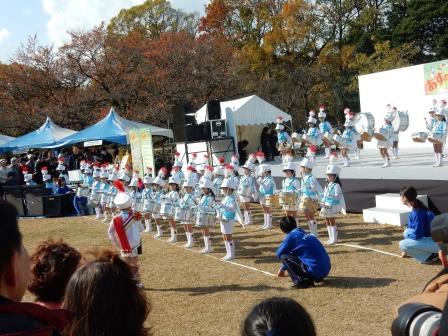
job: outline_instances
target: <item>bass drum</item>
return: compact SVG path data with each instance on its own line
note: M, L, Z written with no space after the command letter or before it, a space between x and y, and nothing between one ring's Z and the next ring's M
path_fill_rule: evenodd
M358 133L362 134L365 131L367 131L375 128L375 119L371 112L363 112L359 113L354 116L353 121L355 125L355 129Z
M409 116L406 112L398 111L395 115L394 120L393 118L392 125L393 127L395 132L400 131L398 132L403 132L407 130L409 126Z
M425 143L428 136L428 133L426 132L415 132L417 133L413 133L412 136L413 141L419 143Z
M388 141L392 140L388 138L388 133L386 129L382 128L378 130L374 133L374 136L377 140L382 141Z

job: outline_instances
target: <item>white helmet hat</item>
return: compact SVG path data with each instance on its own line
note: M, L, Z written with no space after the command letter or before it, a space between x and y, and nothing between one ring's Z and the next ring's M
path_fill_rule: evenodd
M282 124L277 124L275 128L275 130L280 130L280 131L284 129L284 125Z
M125 171L121 171L118 176L118 180L122 180L126 182L129 182L130 181L130 177L127 175Z
M309 116L311 117L315 117L316 115L315 111L314 110L310 110L309 112Z
M307 123L313 123L313 124L317 123L317 119L313 118L315 117L310 116L307 121Z
M43 175L48 174L48 168L45 166L41 168L41 174Z
M33 175L28 173L26 174L24 174L24 180L27 182L32 180Z
M254 167L254 164L250 161L248 160L243 166L243 168L247 169L252 171Z
M345 123L344 124L345 127L352 127L354 126L354 122L350 119L346 119Z
M444 109L440 108L436 108L438 109L435 109L435 115L444 116L445 116Z
M118 209L122 210L130 208L132 205L132 200L129 194L125 192L125 190L123 184L119 181L115 181L114 185L118 191L118 192L114 199L114 202Z
M113 171L109 174L108 180L110 181L114 181L113 182L117 180L118 180L118 175L116 171L115 170Z
M215 166L214 169L214 175L217 176L224 176L224 170L222 166Z
M432 105L429 109L428 113L435 113L435 109Z
M292 162L288 162L283 165L283 171L288 170L295 171L297 167L296 163Z
M318 113L318 118L326 118L326 113L321 111L321 112Z
M181 167L182 169L183 165L183 162L181 161L176 160L173 165L173 167Z
M394 115L390 113L386 113L385 117L384 118L385 120L390 122L393 121L394 117Z
M177 176L171 176L168 181L168 184L173 184L180 185L181 181L179 177Z
M109 176L108 172L105 170L101 170L100 174L100 178L106 178L106 180Z
M93 177L100 177L101 173L100 170L95 169L93 172Z
M301 167L304 167L309 169L313 169L315 164L314 161L315 160L311 160L308 158L304 158L300 164Z
M65 171L66 168L65 165L64 166L62 162L59 162L58 167L57 165L56 171Z
M133 174L131 181L129 184L130 187L137 187L138 183L139 176L139 172L138 171L134 171Z
M222 185L221 184L221 189L223 188L227 188L235 190L237 188L236 181L230 178L226 178L225 180L224 178Z
M339 175L341 170L341 167L337 165L333 164L331 164L327 166L326 172L327 176L329 174Z
M204 178L199 184L199 188L206 188L211 189L213 188L213 184L211 180L208 178Z
M153 182L151 183L156 184L162 187L162 188L164 187L166 183L163 179L162 177L158 176L153 180Z
M194 188L196 186L195 182L196 182L194 178L190 177L188 178L187 178L183 185L183 187L190 187Z
M51 175L49 174L43 174L43 181L46 181L51 180Z
M272 166L269 164L261 164L260 167L260 173L262 173L267 172L272 170Z
M148 175L145 175L143 179L143 183L146 184L152 184L154 180L154 178Z

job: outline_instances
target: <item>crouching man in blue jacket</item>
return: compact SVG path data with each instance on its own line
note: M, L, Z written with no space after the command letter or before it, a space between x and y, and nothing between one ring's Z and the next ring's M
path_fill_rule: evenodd
M296 220L292 217L283 217L280 221L280 228L286 235L282 243L279 247L276 252L277 257L282 260L282 266L278 272L279 277L285 276L285 271L287 271L293 283L293 287L300 288L306 288L314 286L314 282L320 282L329 274L331 267L330 259L328 254L321 242L314 236L297 227Z

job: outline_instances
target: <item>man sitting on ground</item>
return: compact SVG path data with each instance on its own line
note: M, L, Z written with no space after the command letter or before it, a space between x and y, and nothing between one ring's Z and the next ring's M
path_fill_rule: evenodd
M287 235L277 250L276 254L283 264L278 273L279 278L285 276L285 271L287 271L293 283L293 287L300 288L306 288L314 286L314 282L320 282L329 274L331 267L330 259L328 254L324 247L318 239L312 235L298 227L294 218L290 216L280 219L280 229Z

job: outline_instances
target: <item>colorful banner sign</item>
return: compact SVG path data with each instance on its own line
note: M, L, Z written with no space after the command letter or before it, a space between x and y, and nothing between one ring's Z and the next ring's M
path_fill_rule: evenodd
M424 75L425 91L425 95L436 95L446 93L448 93L448 60L443 60L445 61L441 61L424 64Z
M143 168L145 172L147 167L153 168L152 169L152 171L155 172L155 168L154 155L153 146L152 135L150 129L144 129L140 131L141 152Z
M154 162L154 155L152 137L150 129L137 129L129 131L128 136L129 141L131 149L132 164L133 170L136 170L140 172L140 176L143 176L146 170L146 167L150 167L155 171Z

